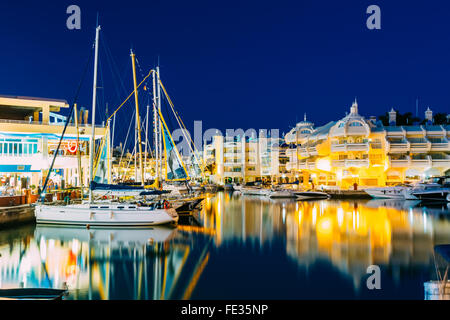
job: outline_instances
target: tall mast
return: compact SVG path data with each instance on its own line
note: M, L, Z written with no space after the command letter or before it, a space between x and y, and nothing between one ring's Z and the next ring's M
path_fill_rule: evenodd
M160 117L158 116L157 126L158 128L158 135L159 161L158 159L159 165L159 172L162 173L162 126ZM156 67L157 79L157 93L158 99L157 101L158 105L157 104L158 109L158 113L161 113L161 96L160 79L160 75L159 66Z
M157 104L156 85L156 72L154 71L152 75L153 87L153 103L154 121L153 119L154 125L154 141L155 159L155 163L156 179L158 179L158 181L160 176L159 167L159 135L158 130L159 124L159 120L157 108Z
M115 127L116 113L114 113L113 120L113 125L111 141L111 157L110 170L112 173L113 169L112 164L112 159L114 155L114 145ZM112 181L112 176L111 179Z
M89 160L90 158L90 181L94 181L94 163L95 141L95 128L96 100L97 78L98 54L98 48L99 34L101 27L97 26L96 30L95 47L94 73L93 88L92 111L92 123L90 147ZM89 187L89 202L92 202L92 191Z
M76 154L77 152L78 172L78 183L81 189L81 194L83 198L83 182L82 177L80 149L79 135L78 116L77 104L75 102L74 107L74 111L75 123L77 135L77 149Z
M133 72L134 92L135 97L136 113L136 119L137 126L136 128L138 137L139 151L139 163L140 169L141 183L143 187L145 183L144 181L144 177L142 159L142 149L141 132L140 134L141 127L139 113L138 95L137 90L136 74L135 65L135 55L131 49L131 55ZM136 162L135 165L136 167Z
M144 172L144 176L145 174L145 168L147 167L147 163L148 147L148 123L149 113L149 109L150 107L148 102L147 106L146 115L146 125L145 136L146 134L145 141L145 156L144 167L145 165Z

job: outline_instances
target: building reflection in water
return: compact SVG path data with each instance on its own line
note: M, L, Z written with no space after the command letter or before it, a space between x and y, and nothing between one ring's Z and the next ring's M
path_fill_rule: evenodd
M320 260L328 261L345 276L351 278L356 292L364 285L367 277L367 267L374 264L391 269L394 282L400 282L400 269L414 269L433 268L433 248L435 244L450 243L450 208L448 204L424 205L416 201L383 200L345 201L328 200L318 201L300 201L270 200L264 197L245 196L238 198L230 194L222 193L207 201L200 215L200 219L206 227L216 229L215 245L219 247L226 242L239 240L262 246L276 240L282 239L286 245L286 253L291 259L306 270Z
M3 242L0 247L1 258L0 263L0 288L35 287L62 288L67 286L70 291L68 299L188 299L198 279L197 272L207 260L208 239L198 239L204 241L193 241L189 234L176 228L158 227L139 229L93 229L45 226L36 226L35 230L28 229L28 234L20 234L20 240Z
M230 247L237 242L248 252L257 251L276 242L281 243L289 260L281 263L288 263L306 271L319 261L324 261L330 264L351 281L356 292L360 289L367 275L366 269L369 265L376 264L389 269L394 282L401 282L400 270L433 270L433 245L450 242L450 208L445 204L433 207L424 206L417 202L382 200L360 201L300 201L270 200L266 198L238 196L227 193L219 193L206 198L202 209L190 218L196 223L180 221L178 228L157 227L145 229L96 229L32 226L1 232L0 237L0 288L25 287L45 287L60 288L67 285L71 293L68 299L188 299L192 296L198 282L207 283L208 290L218 290L215 277L222 276L220 272L210 272L205 275L204 269L218 267L208 261L214 257L210 248L215 247L214 254L221 254L220 247Z

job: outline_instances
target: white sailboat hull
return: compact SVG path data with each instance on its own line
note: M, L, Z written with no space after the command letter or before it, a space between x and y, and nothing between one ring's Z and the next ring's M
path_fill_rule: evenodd
M108 226L114 226L118 227L127 226L146 226L168 224L178 222L178 216L174 208L164 209L155 209L151 210L145 207L140 207L129 205L87 204L81 204L79 205L56 206L42 205L37 205L35 209L36 222L48 224L71 225Z

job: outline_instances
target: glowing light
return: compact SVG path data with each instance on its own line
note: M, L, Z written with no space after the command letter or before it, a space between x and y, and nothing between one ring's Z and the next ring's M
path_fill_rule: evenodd
M341 227L343 223L343 219L344 213L342 208L340 206L337 210L337 215L338 225Z
M315 206L312 210L312 223L314 227L316 223L317 214L317 210Z
M318 229L319 229L321 233L325 233L328 234L331 232L332 226L332 222L330 218L326 217L321 219L319 224L318 225Z
M329 159L319 159L316 163L316 167L321 170L326 171L331 171L331 163Z

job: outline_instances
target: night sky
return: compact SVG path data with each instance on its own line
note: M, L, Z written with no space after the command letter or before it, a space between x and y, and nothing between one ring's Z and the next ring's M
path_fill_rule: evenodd
M93 44L97 14L102 27L100 52L98 121L104 120L106 101L112 111L132 90L130 47L134 50L143 74L156 65L159 56L162 80L188 128L193 128L193 120L203 120L203 128L244 128L279 128L284 133L307 113L308 119L319 125L342 118L356 96L359 104L359 112L364 116L381 115L393 106L401 112L415 112L416 98L419 97L419 116L429 106L436 112L448 112L450 103L450 3L446 1L285 1L157 1L153 0L141 1L6 1L0 3L1 72L0 77L0 94L59 98L72 102ZM78 104L90 109L92 95L92 61L80 91ZM381 30L369 30L366 26L366 8L373 3L381 7ZM66 9L71 3L81 7L81 30L68 30ZM125 136L134 106L132 101L120 115L119 137ZM141 103L146 104L149 96L142 92Z

